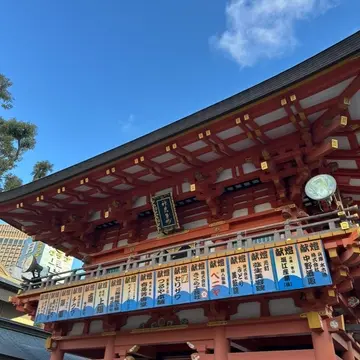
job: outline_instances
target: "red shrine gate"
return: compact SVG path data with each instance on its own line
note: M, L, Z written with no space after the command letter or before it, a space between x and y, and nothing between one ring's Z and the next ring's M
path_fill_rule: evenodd
M359 154L360 134L360 32L277 76L171 125L46 178L0 195L0 217L33 237L85 261L85 268L62 274L46 274L39 279L27 281L22 292L11 300L16 307L30 314L51 333L47 343L52 360L62 360L66 352L94 359L180 359L247 360L268 359L317 360L360 360L360 347L358 343L360 257L358 211L360 196ZM303 192L308 180L319 174L331 175L337 182L336 201L321 211L319 205Z

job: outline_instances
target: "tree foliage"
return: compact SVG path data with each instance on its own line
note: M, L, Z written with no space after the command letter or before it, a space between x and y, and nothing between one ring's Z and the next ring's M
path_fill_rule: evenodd
M46 161L39 161L34 165L33 170L31 174L33 177L33 181L37 180L45 176L53 171L53 163L52 165L49 161L45 160Z
M9 91L9 87L13 86L12 85L11 81L7 78L4 75L0 74L0 101L1 107L5 108L3 109L8 109L12 108L12 104L13 98L10 92Z
M22 159L23 155L28 151L34 149L36 142L37 129L36 125L26 122L18 120L14 118L6 119L0 116L0 190L6 191L22 185L22 180L11 172L18 164ZM5 110L12 108L13 104L13 98L9 90L12 84L10 80L0 73L0 106ZM33 180L37 180L53 171L53 165L47 160L38 162L34 165L32 173Z
M11 173L7 173L4 177L3 186L3 191L7 191L13 189L22 185L22 180L18 177L15 175Z

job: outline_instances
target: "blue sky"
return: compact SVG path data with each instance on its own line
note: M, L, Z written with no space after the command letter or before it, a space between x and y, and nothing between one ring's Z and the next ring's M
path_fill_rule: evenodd
M0 72L11 78L14 84L12 91L16 101L12 111L0 111L0 115L37 123L39 130L36 149L27 154L15 172L27 182L33 164L38 160L49 159L55 166L56 171L115 147L221 100L272 76L328 47L359 29L360 0L184 0L180 1L118 0L0 0L1 18Z

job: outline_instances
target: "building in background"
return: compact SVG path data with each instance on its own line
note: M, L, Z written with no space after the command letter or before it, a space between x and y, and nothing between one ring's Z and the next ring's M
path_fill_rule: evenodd
M0 262L10 274L13 278L20 280L23 273L23 268L24 262L30 258L35 259L36 263L40 265L43 269L41 273L42 276L51 273L58 273L82 267L83 263L79 260L72 257L66 256L64 252L53 248L39 241L36 242L30 237L21 231L8 224L0 224Z
M10 319L17 322L28 325L33 325L33 322L30 317L22 312L18 311L9 300L9 297L16 295L20 289L20 281L13 278L11 276L4 266L0 262L0 318Z
M16 266L26 239L30 238L29 236L17 229L7 224L0 224L0 263L6 267L8 271L11 271L12 267Z
M70 270L82 267L83 263L79 260L73 257L66 256L65 252L55 249L48 245L38 241L33 241L30 237L24 241L20 255L17 259L17 264L12 269L12 275L19 280L23 276L28 277L32 275L26 271L29 266L26 264L37 263L42 269L39 276L45 276L49 274L55 274L70 271Z

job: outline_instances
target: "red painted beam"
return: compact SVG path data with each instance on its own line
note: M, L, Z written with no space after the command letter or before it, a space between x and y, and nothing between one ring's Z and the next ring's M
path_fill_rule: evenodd
M201 160L197 159L192 153L181 147L177 145L177 147L173 148L172 146L170 152L174 155L180 159L180 161L190 166L198 167L199 166L203 166L204 164Z
M328 157L329 159L344 160L358 160L360 157L360 149L356 150L355 149L351 150L337 150L332 153Z
M140 163L143 167L144 166L149 169L150 173L151 173L154 175L162 177L172 177L173 175L173 173L172 172L165 169L164 169L163 165L155 162L146 158L144 158L144 160Z
M338 104L338 100L337 98L333 98L317 104L316 104L305 109L304 110L305 115L307 116L326 110L335 106Z
M358 186L348 186L340 184L339 185L340 190L344 193L351 194L356 194L356 195L360 194L360 187Z
M305 158L305 162L309 164L315 161L319 160L328 155L337 149L337 144L332 141L329 141L317 146L310 151Z
M340 114L331 120L331 122L328 126L324 127L320 130L314 132L313 135L313 140L315 143L319 143L331 135L343 129L347 126L348 122L348 118L345 116Z
M356 93L360 88L360 73L359 70L357 76L343 92L340 96L340 98L347 98L351 99Z
M337 97L338 103L329 109L314 122L312 131L315 142L319 142L323 139L318 139L324 131L326 131L327 126L325 124L326 121L330 122L332 118L342 113L343 110L346 110L349 104L349 100L360 88L360 76L358 75L341 94Z
M49 221L50 219L50 217L40 218L34 214L33 213L29 214L24 214L1 212L0 214L0 218L5 218L3 219L10 218L11 218L15 220L29 221L34 222L40 222Z
M211 135L209 138L211 143L217 147L222 154L230 157L233 156L235 156L237 152L231 149L228 145L215 135Z
M341 177L345 177L349 179L352 178L360 178L360 174L359 170L353 169L355 170L347 169L338 169L332 174L335 176Z

